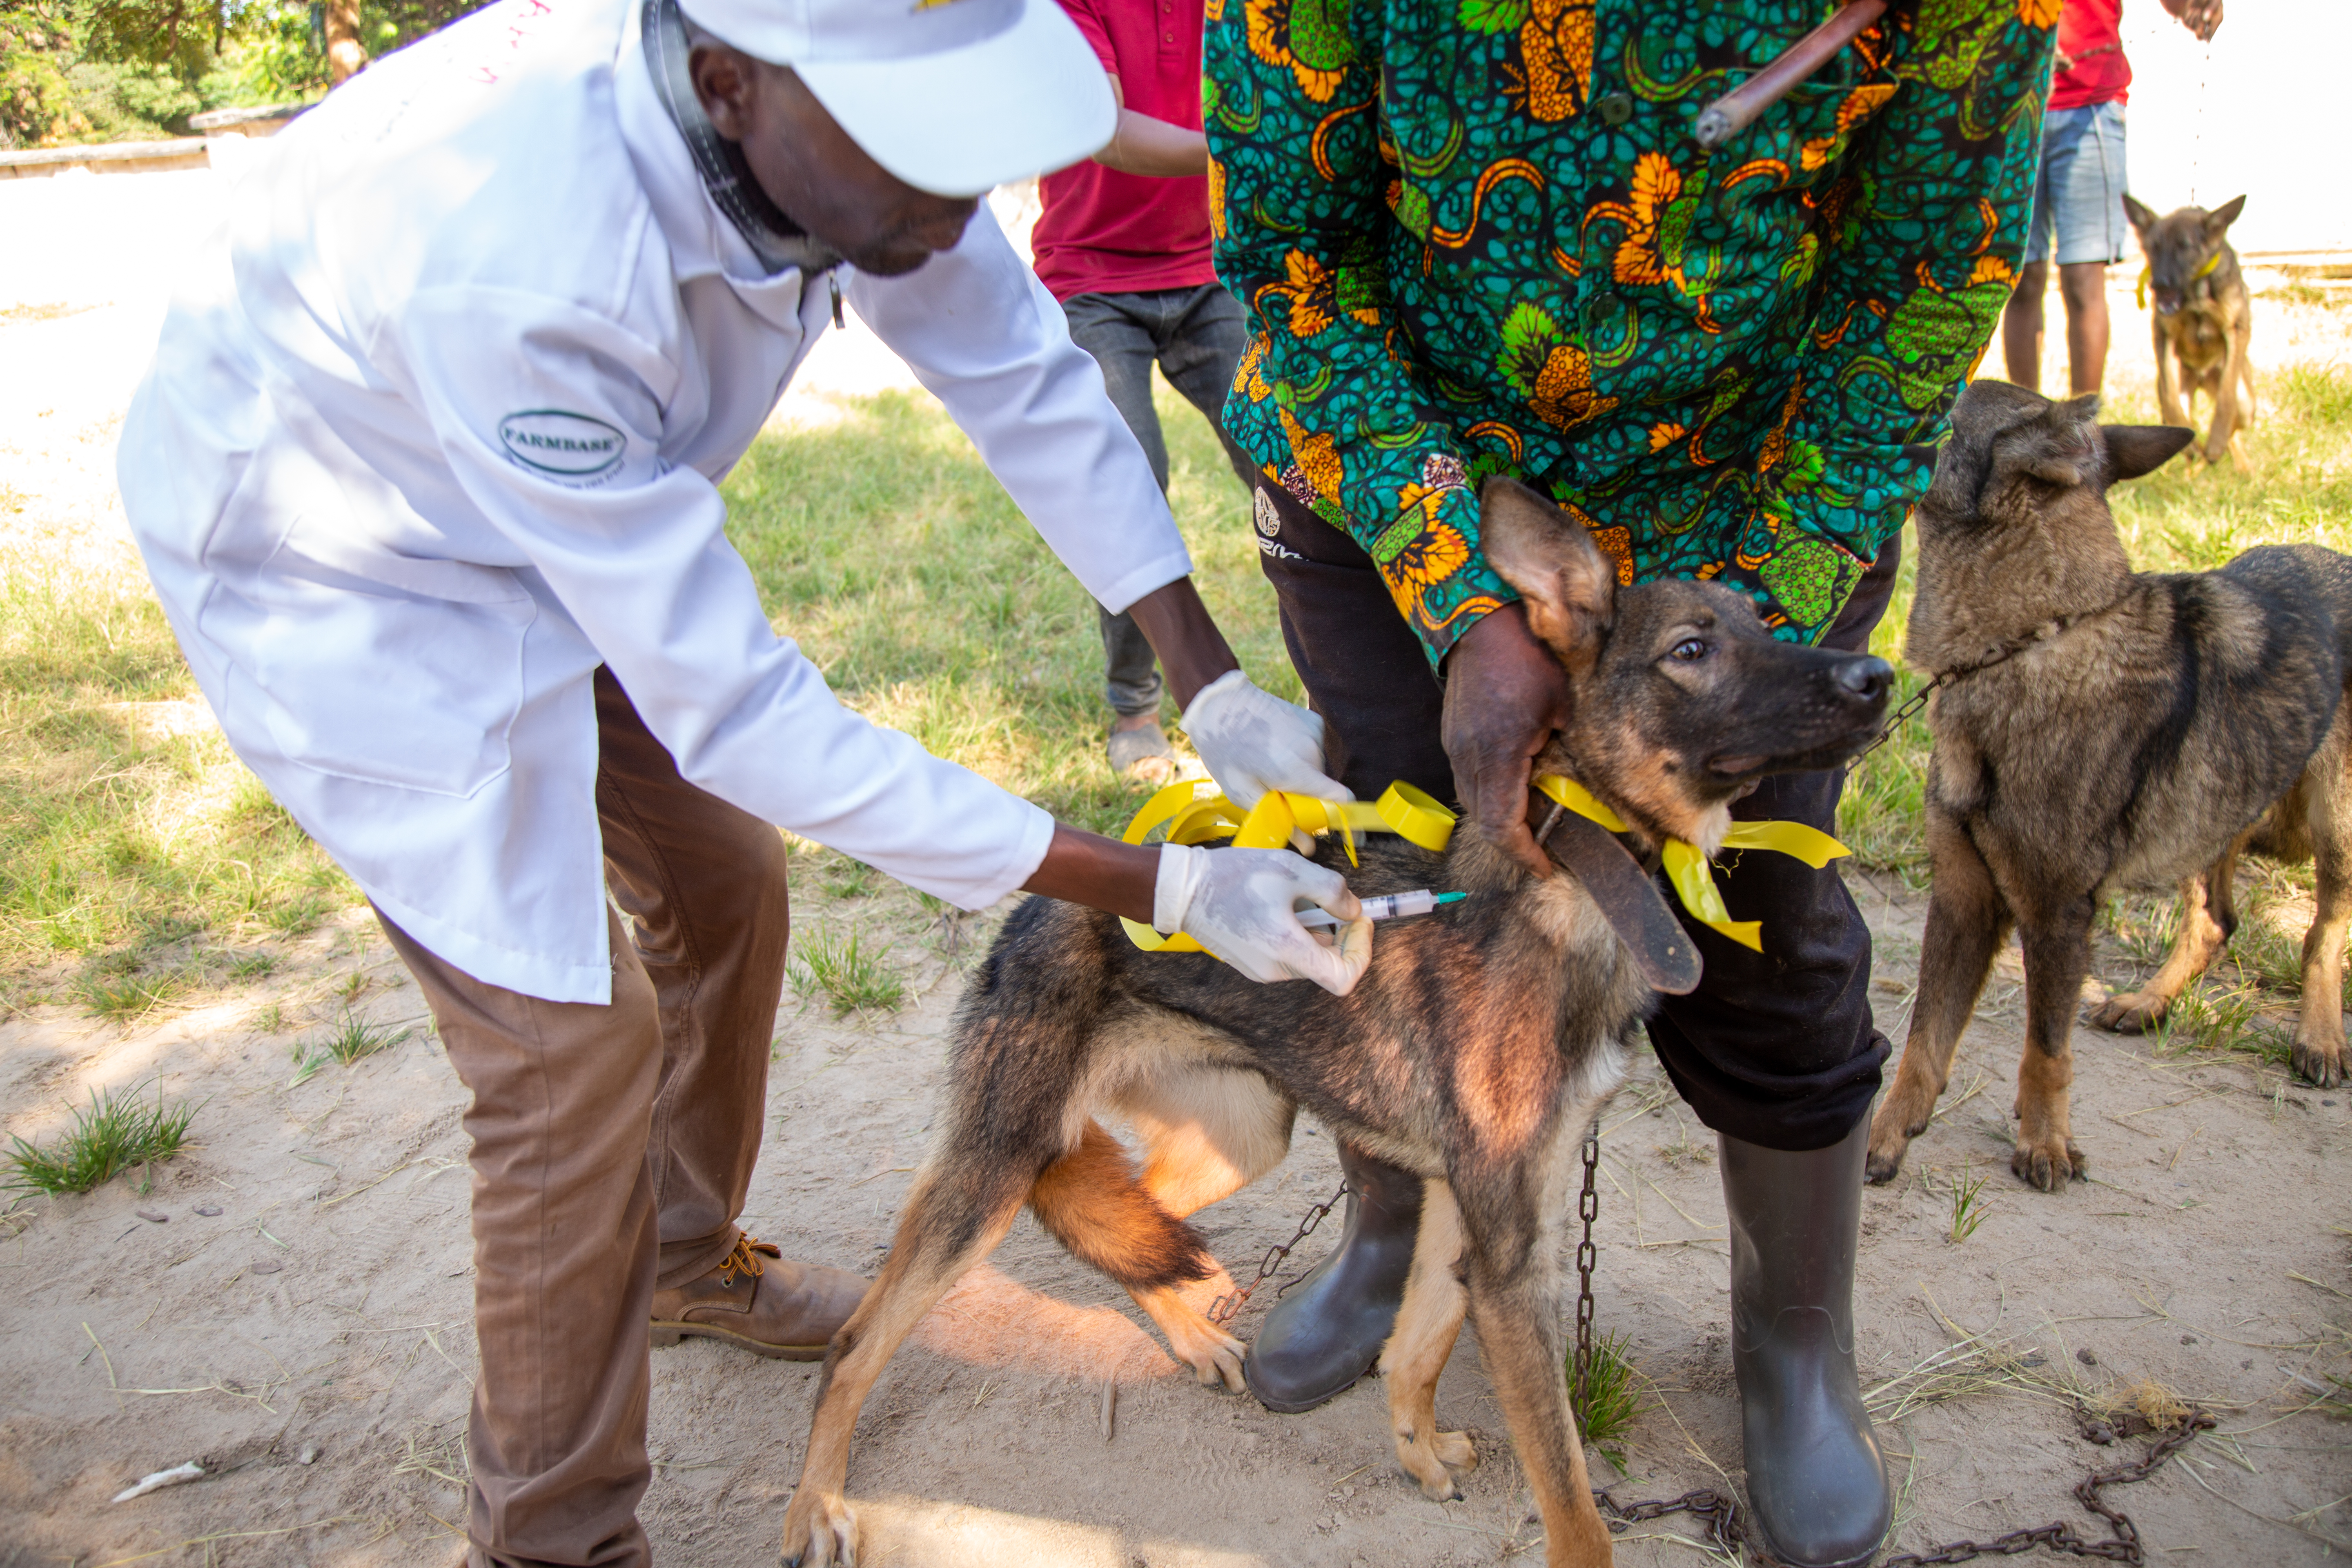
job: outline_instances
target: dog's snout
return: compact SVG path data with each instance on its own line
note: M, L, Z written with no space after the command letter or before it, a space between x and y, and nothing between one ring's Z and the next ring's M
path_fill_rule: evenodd
M1894 678L1893 668L1885 660L1875 657L1862 657L1843 661L1833 670L1833 679L1843 689L1865 701L1882 701L1891 688Z

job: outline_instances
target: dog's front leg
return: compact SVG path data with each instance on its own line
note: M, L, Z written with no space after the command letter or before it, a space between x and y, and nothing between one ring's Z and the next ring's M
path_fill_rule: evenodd
M2015 1106L2020 1123L2011 1165L2015 1175L2046 1192L2061 1192L2068 1181L2086 1174L2087 1163L2070 1134L2069 1093L2073 1074L2071 1037L2089 963L2089 933L2096 909L2088 893L2028 923L2021 921L2026 983L2027 1019Z
M1476 1448L1465 1431L1438 1432L1433 1403L1437 1383L1457 1338L1468 1301L1458 1274L1461 1244L1460 1215L1448 1184L1433 1179L1425 1184L1422 1215L1411 1271L1394 1329L1381 1355L1380 1369L1387 1383L1391 1427L1400 1464L1431 1500L1444 1502L1463 1497L1454 1476L1475 1468Z
M2213 389L2213 416L2203 451L2208 461L2219 463L2225 451L2236 455L2241 366L2251 334L2242 323L2233 327L2226 335L2226 346L2218 381Z
M2172 347L2166 330L2165 320L2161 316L2151 319L2158 381L2157 391L2160 420L2168 425L2186 426L2189 422L2181 404L2177 384Z
M2010 931L2011 915L1988 866L1964 829L1931 805L1927 834L1933 864L1931 900L1921 951L1920 973L1910 1029L1895 1083L1873 1120L1865 1171L1870 1183L1885 1184L1898 1173L1910 1140L1925 1130L1948 1079L1951 1059L1967 1026L1998 947Z
M2324 1089L2346 1081L2346 1035L2342 1007L2345 949L2347 923L2352 923L2352 776L2347 776L2347 717L2340 712L2335 731L2307 771L2316 888L2315 918L2305 940L2302 967L2302 1005L2292 1057L2294 1071Z
M1614 1562L1610 1534L1593 1499L1579 1432L1567 1398L1561 1348L1550 1326L1556 1321L1556 1304L1541 1287L1531 1245L1522 1242L1509 1258L1497 1258L1474 1237L1468 1244L1468 1283L1481 1359L1492 1378L1519 1458L1536 1499L1546 1532L1547 1568L1601 1568ZM1534 1235L1534 1215L1496 1228Z
M2120 1033L2137 1034L2158 1025L2186 986L2204 973L2222 949L2236 923L2232 904L2233 876L2240 846L2233 844L2211 868L2181 883L2179 932L2160 969L2136 991L2109 998L2092 1013L2091 1023Z

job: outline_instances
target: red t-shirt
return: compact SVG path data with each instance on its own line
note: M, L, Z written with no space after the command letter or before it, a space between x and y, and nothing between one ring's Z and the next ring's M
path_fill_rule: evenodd
M1196 286L1214 280L1205 177L1163 178L1127 174L1088 160L1045 176L1039 184L1043 212L1032 237L1035 272L1059 300L1087 292L1135 292ZM1203 0L1059 0L1065 10L1095 49L1107 72L1118 78L1127 109L1186 129L1201 130Z
M2057 26L2057 53L2066 64L2056 71L2048 108L2054 110L2074 109L2107 102L2126 103L2132 73L2120 44L2121 0L2064 0Z

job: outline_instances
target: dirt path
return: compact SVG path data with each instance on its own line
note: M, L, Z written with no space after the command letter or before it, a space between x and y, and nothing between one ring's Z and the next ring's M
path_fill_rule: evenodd
M269 980L126 1030L45 1006L0 1022L0 1131L41 1139L92 1089L146 1085L198 1102L195 1150L157 1171L146 1194L118 1180L87 1197L24 1202L0 1221L0 1568L50 1562L380 1565L452 1562L473 1348L461 1091L425 1030L418 996L372 928L354 916L284 948ZM1858 1343L1902 1489L1902 1546L2082 1517L2068 1494L2078 1477L2119 1457L2081 1439L2073 1408L2150 1379L2216 1410L2226 1430L2147 1484L2116 1492L2161 1563L2317 1563L2352 1536L2352 1428L2312 1406L2312 1386L2352 1364L2351 1111L2242 1053L2163 1055L2157 1043L2077 1031L2076 1124L2100 1181L2053 1199L2020 1188L2006 1173L2007 1110L2021 1021L2012 954L1959 1053L1953 1094L1896 1186L1867 1194ZM1477 1430L1484 1464L1450 1508L1422 1500L1391 1464L1377 1381L1308 1415L1284 1418L1192 1385L1129 1301L1026 1225L933 1315L867 1405L851 1477L876 1564L1093 1568L1466 1563L1533 1559L1541 1541L1473 1344L1465 1338L1441 1387L1441 1418ZM0 190L0 222L82 225L89 254L0 259L0 458L8 465L0 534L108 563L127 548L108 479L113 429L162 309L156 267L104 261L155 231L108 213L202 216L205 176L120 176L151 182L141 203ZM792 1254L869 1268L885 1243L940 1090L940 1028L960 980L946 932L895 889L854 902L799 895L803 925L850 920L887 935L919 998L898 1016L835 1023L787 995L771 1079L769 1134L747 1221ZM1726 1336L1723 1222L1710 1141L1646 1065L1607 1115L1598 1313L1652 1384L1618 1495L1630 1500L1738 1483L1741 1450ZM659 1467L642 1511L666 1563L765 1566L798 1465L812 1373L693 1342L655 1357L651 1433ZM1200 1219L1219 1256L1245 1269L1338 1183L1328 1137L1305 1123L1287 1163ZM1915 966L1922 900L1865 881L1885 1026L1898 1037ZM408 1037L383 1054L299 1080L289 1051L348 1009ZM865 391L904 374L851 345L790 416L823 419L825 391ZM1670 1518L1623 1537L1622 1563L1688 1563L1695 1529ZM1954 1181L1983 1175L1987 1216L1965 1242L1950 1241ZM108 1500L141 1477L193 1459L208 1479L119 1505ZM2335 318L2314 312L2309 353L2336 353ZM1115 1436L1101 1429L1103 1383L1118 1384Z

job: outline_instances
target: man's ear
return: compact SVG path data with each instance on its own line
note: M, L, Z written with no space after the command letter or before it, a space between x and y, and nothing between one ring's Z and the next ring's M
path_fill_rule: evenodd
M755 79L750 59L730 46L712 41L695 43L688 55L688 72L697 98L718 135L739 143L750 133L751 123L751 99L755 90Z
M2210 238L2219 238L2242 214L2246 199L2245 195L2242 195L2209 213L2204 220L2204 231Z
M2113 480L2119 481L2138 478L2158 468L2194 439L2194 431L2184 427L2163 426L2106 426L2100 427L2108 452Z
M2144 237L2148 229L2158 221L2158 215L2126 193L2123 198L2123 205L2128 220L2137 233Z
M1488 562L1524 598L1530 630L1553 651L1572 676L1590 670L1612 620L1617 577L1614 566L1594 544L1588 531L1536 491L1515 480L1498 477L1487 479L1481 491L1481 542Z

